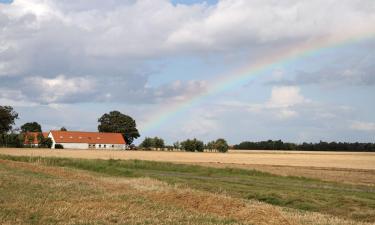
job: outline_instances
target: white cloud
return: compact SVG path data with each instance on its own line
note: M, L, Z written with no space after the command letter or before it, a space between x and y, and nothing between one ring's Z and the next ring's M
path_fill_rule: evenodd
M350 127L351 129L361 131L366 131L370 132L371 131L375 131L375 123L369 122L357 121L353 121L352 123L351 121Z
M292 118L298 116L298 112L296 106L303 104L311 102L303 96L300 92L300 88L296 86L283 86L281 87L273 87L271 93L270 99L266 102L262 104L251 104L248 109L253 112L262 113L271 113L280 119L287 119Z
M59 75L54 78L32 77L27 79L26 82L27 88L29 88L35 92L39 92L35 97L40 101L44 103L53 103L63 101L70 98L75 97L73 96L83 94L85 95L96 92L96 82L86 77L80 77L68 78L64 75ZM31 91L28 93L32 93Z

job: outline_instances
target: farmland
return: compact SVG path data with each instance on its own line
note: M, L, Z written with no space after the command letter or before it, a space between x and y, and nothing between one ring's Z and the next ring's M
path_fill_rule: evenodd
M87 151L23 149L1 149L0 160L0 218L3 224L66 224L151 224L155 223L172 224L370 224L375 222L375 199L374 174L371 162L374 156L368 153L293 153L287 152L275 153L271 152L235 153L224 154L214 153L150 152L115 152ZM327 163L337 157L336 164L323 167L314 167L314 159L321 156L323 162ZM289 165L284 158L283 165L271 164L271 157L281 158L291 156ZM350 182L340 182L348 174ZM300 160L305 160L305 166L298 166ZM318 174L315 178L309 178L314 172ZM334 178L342 172L340 180ZM362 164L354 162L364 160ZM340 162L343 167L336 167ZM260 155L265 157L262 162ZM331 174L325 178L325 173ZM308 161L309 156L313 161ZM352 162L354 168L350 168Z

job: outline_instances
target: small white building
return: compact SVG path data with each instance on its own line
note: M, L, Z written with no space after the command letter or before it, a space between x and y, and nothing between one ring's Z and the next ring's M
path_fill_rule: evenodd
M70 131L50 131L48 136L52 141L52 148L55 148L55 144L60 144L66 149L126 149L126 143L121 133L110 133L92 132Z

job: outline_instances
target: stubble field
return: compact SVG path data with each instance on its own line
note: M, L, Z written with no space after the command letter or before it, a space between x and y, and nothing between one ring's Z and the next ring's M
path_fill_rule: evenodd
M231 152L226 154L214 153L158 152L126 151L127 152L110 151L53 150L39 149L0 149L0 224L323 224L375 224L375 191L374 154L370 153L284 152Z

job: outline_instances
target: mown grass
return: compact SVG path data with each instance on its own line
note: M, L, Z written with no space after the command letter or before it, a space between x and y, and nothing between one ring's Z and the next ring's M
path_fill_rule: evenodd
M233 219L201 213L193 211L176 206L155 201L149 198L144 197L135 191L131 189L120 190L116 189L108 189L99 183L79 181L79 179L62 178L58 176L53 176L38 172L33 172L27 169L10 167L0 164L0 224L7 224L11 225L20 224L36 224L40 225L61 224L132 224L136 225L151 224L184 224L188 225L197 224L209 224L216 225L243 224Z
M151 177L172 184L177 184L196 189L217 193L225 193L232 196L247 199L254 199L280 206L309 211L324 213L344 218L353 219L358 221L375 222L375 189L370 186L350 185L323 181L299 177L287 177L279 176L253 170L249 170L229 168L215 168L190 165L184 165L160 162L133 160L94 160L78 159L56 158L24 157L7 156L1 155L0 158L14 161L33 162L37 162L45 165L65 167L73 168L96 172L112 176L135 177Z

